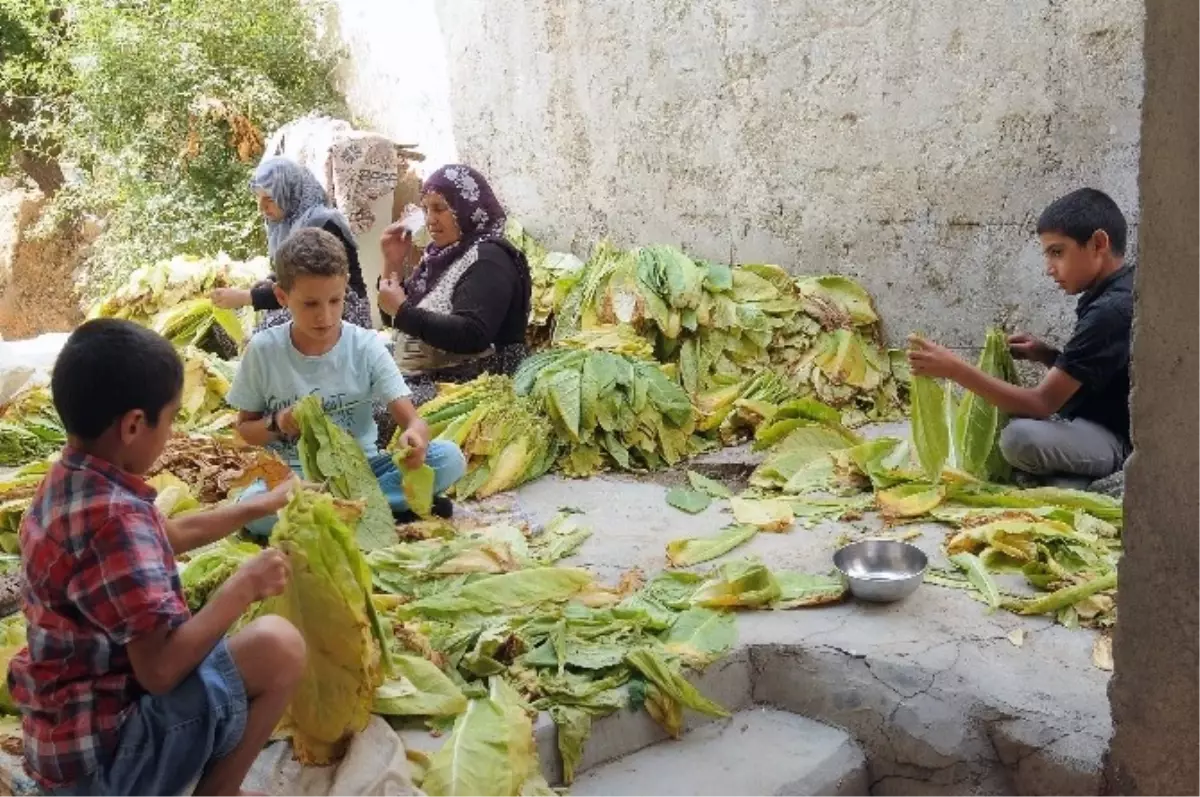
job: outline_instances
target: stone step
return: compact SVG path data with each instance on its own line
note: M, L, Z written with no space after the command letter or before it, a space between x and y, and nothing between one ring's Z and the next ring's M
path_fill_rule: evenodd
M865 756L852 738L840 730L788 712L765 708L753 708L738 712L726 720L705 724L686 733L681 739L659 742L629 755L581 773L571 788L571 795L868 795L868 777Z

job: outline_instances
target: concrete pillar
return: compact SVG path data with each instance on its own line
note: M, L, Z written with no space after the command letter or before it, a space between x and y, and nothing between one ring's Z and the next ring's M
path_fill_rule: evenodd
M1126 472L1124 555L1120 565L1119 612L1114 648L1115 674L1110 686L1114 731L1106 771L1108 791L1120 794L1198 794L1198 621L1198 426L1197 319L1198 261L1197 0L1147 0L1144 41L1145 73L1140 180L1141 220L1133 358L1132 430L1135 450Z

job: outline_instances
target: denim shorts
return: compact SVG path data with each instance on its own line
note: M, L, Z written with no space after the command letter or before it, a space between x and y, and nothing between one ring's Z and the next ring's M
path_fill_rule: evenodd
M242 739L248 708L244 682L223 639L193 673L168 694L142 696L121 726L117 746L106 764L98 771L55 794L94 795L182 795L196 782L211 761L228 755Z

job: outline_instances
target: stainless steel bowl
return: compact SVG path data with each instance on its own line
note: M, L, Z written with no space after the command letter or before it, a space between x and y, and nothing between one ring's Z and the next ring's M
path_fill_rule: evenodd
M833 559L834 564L847 580L851 593L859 599L875 602L890 602L902 599L913 593L921 585L928 562L927 555L914 545L896 540L866 540L846 545L835 552Z

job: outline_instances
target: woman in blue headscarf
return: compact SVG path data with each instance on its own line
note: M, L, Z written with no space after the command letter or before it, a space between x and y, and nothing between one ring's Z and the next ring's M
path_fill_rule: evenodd
M343 313L344 320L369 329L373 326L356 244L345 216L329 204L326 192L312 173L300 164L286 158L276 157L262 161L250 181L250 187L257 197L260 210L264 218L268 239L268 254L272 257L293 230L309 227L320 228L340 239L345 247L349 266L349 283ZM290 320L290 313L280 305L274 294L273 276L248 290L216 289L210 297L219 306L229 308L252 306L255 310L267 312L255 331L285 323Z

